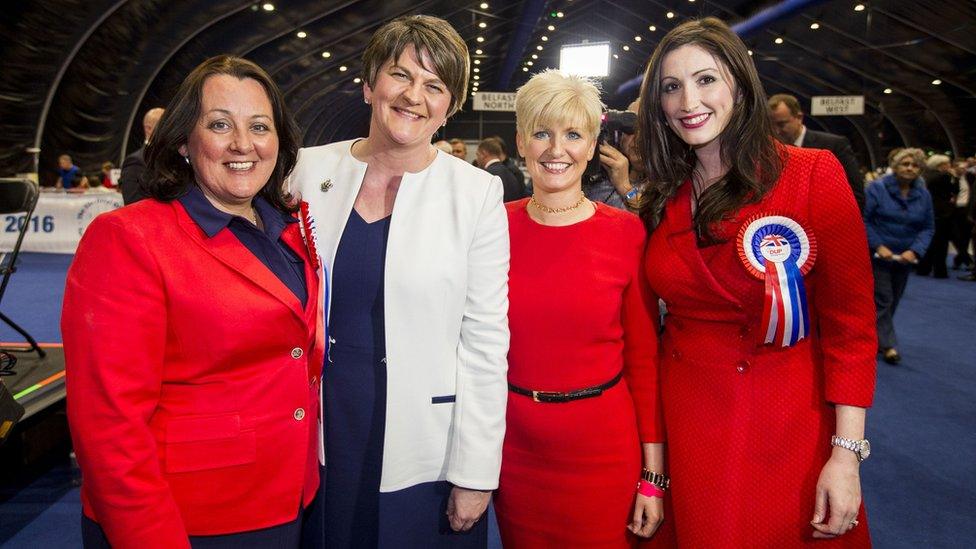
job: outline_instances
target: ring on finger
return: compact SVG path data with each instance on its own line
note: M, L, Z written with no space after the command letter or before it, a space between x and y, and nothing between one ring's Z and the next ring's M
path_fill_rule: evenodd
M850 522L850 526L852 527L856 527L859 523L860 522L856 519L855 519Z

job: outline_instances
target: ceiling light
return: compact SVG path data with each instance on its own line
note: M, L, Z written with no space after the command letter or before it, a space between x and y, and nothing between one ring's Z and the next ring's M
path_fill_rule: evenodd
M357 77L355 78L354 78L353 82L357 84L361 83L361 78Z
M541 40L544 41L548 41L548 37L544 35L542 37L541 35Z
M527 61L526 64L528 66L532 66L533 64L533 62L531 61Z
M819 29L820 27L819 23L815 22L814 22L810 25L810 29L815 30Z
M479 35L476 39L476 41L480 43L484 42L484 37L480 36Z
M932 82L933 85L941 85L942 81L939 79L934 79Z
M671 19L675 17L675 15L674 13L669 11L669 12L666 13L666 17L669 19Z
M344 72L348 70L347 66L343 65L339 67L339 71L342 72Z
M864 11L866 8L864 4L859 3L854 6L854 11L861 12L859 11Z
M321 55L324 58L329 58L331 57L331 53L328 51L323 51Z
M531 58L535 60L538 59L538 55L537 54L533 54L532 53Z
M482 55L483 51L480 49L476 49L475 52L476 55Z
M555 26L553 25L548 25L547 30L550 31L550 32L555 30Z
M778 37L773 41L777 44L782 44L784 41L782 37Z
M640 42L642 39L642 37L638 35L634 37L634 39L636 42Z
M629 51L630 49L631 48L627 45L625 45L621 48L625 51Z
M275 10L275 6L273 4L269 3L263 3L262 8L266 11L270 12Z
M485 10L489 8L489 4L486 2L482 2L480 5L480 9Z
M528 67L524 67L522 68L523 72L527 72L529 71Z
M539 51L542 51L543 50L543 46L541 45L537 45L536 49Z
M476 67L473 70L474 73L478 73L480 72L480 68Z
M480 60L476 59L475 61L474 59L474 64L477 65L478 65L482 62Z
M483 28L482 29L487 27L487 23L485 22L480 22L478 25L479 28Z
M613 58L615 59L619 59L619 58L618 54L613 54Z
M473 77L474 80L478 80L480 79L479 75L475 74Z
M885 88L883 91L884 94L889 94L893 93L893 90L890 88Z
M560 11L556 13L557 18L562 18L564 17L564 13Z
M747 50L748 55L751 56L753 55L753 51L751 50Z
M298 38L303 39L307 37L307 33L304 31L298 31L296 35Z
M657 29L655 25L651 25L647 28L652 32L656 32Z

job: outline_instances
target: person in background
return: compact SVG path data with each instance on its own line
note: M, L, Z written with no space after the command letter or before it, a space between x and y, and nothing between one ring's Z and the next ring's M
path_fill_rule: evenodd
M686 547L870 547L870 538L862 503L859 467L871 449L864 437L866 410L873 400L876 367L871 274L863 223L844 171L831 152L782 144L774 138L762 83L745 44L722 20L710 17L681 23L661 39L648 63L641 92L636 135L648 178L640 213L650 234L645 257L646 272L653 295L665 300L668 311L661 340L661 387L670 473L674 481L671 510L678 542Z
M88 178L83 174L78 166L74 165L70 155L64 154L58 157L58 177L55 186L58 189L70 190L74 189L78 190L82 190L88 187Z
M872 261L878 344L885 362L893 366L901 361L893 320L900 299L904 292L912 268L926 253L935 232L932 198L920 175L925 164L925 154L918 148L903 148L890 157L892 172L873 182L867 189L864 216L869 246L874 255Z
M112 181L111 174L111 170L114 169L114 165L111 161L102 162L101 171L98 177L100 182L100 186L106 189L114 190L116 186Z
M863 210L864 202L864 188L858 167L858 163L849 140L843 136L830 133L810 130L803 123L804 114L796 97L786 94L775 94L769 98L768 105L775 135L783 143L800 147L826 149L832 152L843 166L846 176L859 207Z
M398 18L380 27L370 39L362 56L364 100L371 108L369 134L366 138L303 149L291 185L308 201L317 249L330 277L326 279L329 350L323 376L324 426L323 489L310 515L304 538L307 547L432 548L487 547L488 524L483 518L492 492L497 486L505 427L509 246L501 180L457 158L442 154L431 144L432 136L461 106L467 96L470 57L464 41L446 20L417 14Z
M87 228L68 273L61 323L66 364L67 412L82 478L82 538L85 548L297 548L300 540L300 514L317 492L318 381L324 352L324 334L317 330L319 276L294 212L298 207L282 186L295 163L299 138L280 91L265 71L241 57L217 56L204 61L181 82L146 152L148 199L98 216ZM112 273L112 284L104 284L105 273Z
M504 192L502 201L507 202L520 199L527 195L524 186L520 185L514 175L503 163L503 146L497 138L486 138L479 143L476 152L477 165L497 177L502 181Z
M456 157L467 162L467 146L463 140L456 138L454 138L448 141L450 142L452 149L451 154Z
M509 323L512 335L507 422L500 486L494 503L505 547L629 547L656 531L664 516L662 489L666 489L657 381L655 329L640 267L645 238L637 216L584 198L581 178L595 150L603 105L597 87L587 79L549 69L532 77L516 94L517 146L533 179L533 196L508 204L511 250ZM658 482L635 490L642 468Z
M976 266L969 251L969 247L974 226L968 215L973 197L973 187L972 174L967 173L968 163L964 158L956 161L953 167L953 175L958 188L956 195L952 217L952 230L953 234L952 241L957 253L953 259L953 268L969 270Z
M433 143L434 147L448 154L452 154L453 150L451 145L449 141L444 140L440 140Z
M518 164L508 153L509 149L505 141L502 137L496 135L491 137L496 140L500 146L501 152L500 158L502 163L513 175L521 188L525 189L526 185L525 176Z
M951 161L948 156L936 154L926 159L922 174L922 178L932 201L934 220L934 232L929 245L924 255L920 256L915 270L918 275L927 276L931 273L934 278L948 278L947 257L949 243L953 235L952 218L958 186L951 172Z
M633 133L621 132L619 150L608 143L600 143L599 148L599 157L603 172L598 180L584 186L584 191L588 199L629 211L636 212L639 206L641 193L644 183ZM638 100L628 106L628 111L636 113L639 106Z
M157 125L164 113L164 108L150 108L143 117L144 145L136 151L126 157L123 163L119 180L119 186L123 195L123 203L127 205L137 202L147 196L143 188L144 176L146 170L145 153L146 146L150 141Z

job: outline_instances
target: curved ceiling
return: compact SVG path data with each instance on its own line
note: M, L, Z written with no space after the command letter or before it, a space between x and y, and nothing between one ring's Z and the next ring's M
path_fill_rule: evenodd
M865 95L864 116L809 118L811 126L848 135L864 162L876 165L889 148L906 144L971 155L976 147L976 113L976 3L968 0L865 1L860 11L852 1L558 0L489 1L401 0L272 0L265 2L234 0L36 0L7 7L0 28L0 62L4 68L0 86L0 174L31 171L33 159L26 149L39 146L42 171L53 166L58 154L70 152L81 167L91 169L107 159L117 162L142 143L140 116L151 107L164 105L185 74L206 57L224 52L244 56L264 66L280 85L308 145L364 134L368 114L357 82L361 53L373 30L401 14L424 13L446 17L470 45L482 91L512 91L537 70L558 64L559 44L609 41L614 55L610 76L603 83L609 106L623 108L637 91L614 92L640 74L660 35L688 17L711 15L744 27L769 7L782 11L782 17L758 25L742 37L750 47L768 93L791 92L807 105L813 95ZM469 108L458 117L475 117Z

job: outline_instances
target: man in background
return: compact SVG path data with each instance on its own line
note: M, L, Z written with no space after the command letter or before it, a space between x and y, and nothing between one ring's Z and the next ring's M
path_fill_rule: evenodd
M504 150L499 138L486 138L480 142L476 151L476 158L479 166L485 170L501 179L503 186L503 202L507 202L527 197L524 185L520 184L509 168L504 165L503 160Z
M125 158L119 180L125 206L147 197L142 188L142 184L146 167L144 156L145 146L150 140L157 124L164 112L164 108L153 108L146 112L143 119L143 126L145 139L143 147Z
M849 141L845 136L810 130L803 124L803 113L796 97L786 94L776 94L769 98L768 105L774 132L779 140L786 144L800 147L826 149L832 152L840 162L844 170L859 208L863 211L864 203L864 189L857 161Z
M87 186L87 180L81 172L79 167L74 165L70 155L64 154L58 157L58 177L55 186L58 189L70 190L74 188L80 189Z
M458 138L454 138L449 141L451 145L452 149L451 154L456 157L466 162L467 162L467 148L465 142Z

